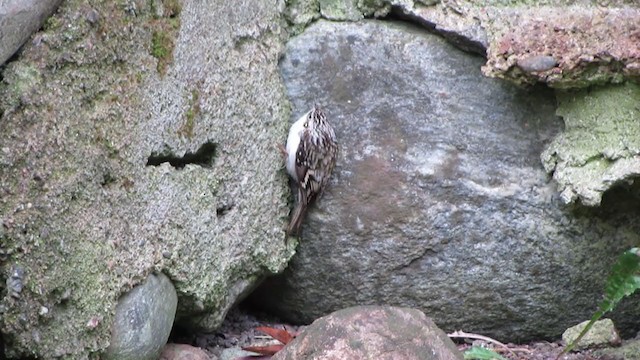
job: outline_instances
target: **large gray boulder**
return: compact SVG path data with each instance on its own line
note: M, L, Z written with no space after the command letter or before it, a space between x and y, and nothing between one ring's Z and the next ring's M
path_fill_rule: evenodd
M323 199L309 212L298 251L284 274L265 283L255 295L254 300L290 321L306 323L338 309L358 304L389 304L421 309L446 331L461 329L482 333L508 342L560 335L565 328L590 317L599 300L610 265L620 253L640 241L639 211L628 191L616 188L605 195L600 210L565 207L539 159L543 149L562 129L562 120L555 115L555 98L553 92L543 88L522 89L481 75L482 58L461 52L439 38L414 27L388 22L335 23L320 21L289 42L280 68L297 116L314 100L322 104L334 126L341 148L336 171ZM630 328L640 305L628 303L613 315L621 328Z
M177 320L196 330L212 330L219 325L230 307L249 292L264 275L283 270L296 244L285 240L284 228L288 214L290 192L279 153L273 145L285 139L289 109L277 64L286 36L278 8L270 1L257 1L243 8L226 1L200 3L167 1L92 2L72 0L64 2L45 30L3 72L0 87L0 259L0 283L9 285L0 298L0 325L7 357L64 358L82 359L102 353L109 344L118 299L156 270L169 276L178 294Z
M45 21L57 8L62 0L0 0L0 40L0 65L4 64L23 44L29 37L43 25Z
M481 69L485 75L521 84L543 83L558 89L559 114L565 118L567 133L560 134L545 150L542 159L546 170L559 185L562 201L568 204L577 203L592 207L599 206L603 193L620 184L632 181L640 175L640 150L636 144L638 137L636 124L640 113L636 105L640 98L640 87L635 85L640 74L640 49L637 38L637 26L640 15L640 1L612 0L596 4L590 0L535 1L515 3L498 0L481 1L471 0L442 1L434 0L399 0L369 1L352 0L332 1L309 1L291 1L284 14L296 32L317 17L335 20L359 20L365 17L391 16L409 21L431 32L439 34L457 47L487 57ZM584 89L579 93L575 93L575 88ZM596 91L589 87L599 86Z

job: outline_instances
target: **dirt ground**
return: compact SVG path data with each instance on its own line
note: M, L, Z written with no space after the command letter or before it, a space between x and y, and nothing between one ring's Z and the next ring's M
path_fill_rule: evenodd
M187 343L204 349L217 359L223 350L227 348L247 346L261 344L269 341L270 337L254 329L260 326L266 326L280 329L284 328L292 334L302 330L305 326L294 326L286 324L271 316L264 314L252 314L240 309L234 309L229 312L221 328L215 334L174 334L171 341L178 343ZM498 352L505 358L511 360L553 360L562 351L562 345L558 342L537 342L529 344L507 344L510 351L490 346L493 350ZM584 351L563 356L561 360L605 360L588 351ZM463 352L473 344L459 339L455 339L459 349ZM477 345L483 345L480 343L473 343Z

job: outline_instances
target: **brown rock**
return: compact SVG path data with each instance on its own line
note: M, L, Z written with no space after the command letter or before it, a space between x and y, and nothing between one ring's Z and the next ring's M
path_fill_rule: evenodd
M462 0L429 2L429 5L399 6L397 11L403 17L441 35L461 49L481 54L488 59L483 71L486 75L503 78L522 84L541 82L557 88L586 88L594 84L617 83L640 76L640 53L638 23L640 12L637 1L611 0L600 2L599 6L582 6L573 1L539 2L528 2L519 6L511 6L498 1L490 2Z
M640 48L638 44L638 18L640 14L640 8L627 6L615 7L549 7L497 7L489 9L480 16L482 24L486 26L490 46L487 51L487 62L482 71L487 75L500 77L522 83L544 82L555 88L584 87L608 82L619 83L624 78L633 78L639 76ZM516 64L520 69L523 61L526 63L531 57L538 61L543 60L539 65L546 65L532 71L525 69L524 73L516 70Z
M430 360L463 359L462 355L444 332L419 310L386 306L360 306L340 310L317 320L309 326L294 340L271 359L275 360L296 359L301 360L321 359L325 360L360 359L413 359Z
M210 356L202 349L185 344L176 344L170 343L165 346L162 352L159 360L209 360Z

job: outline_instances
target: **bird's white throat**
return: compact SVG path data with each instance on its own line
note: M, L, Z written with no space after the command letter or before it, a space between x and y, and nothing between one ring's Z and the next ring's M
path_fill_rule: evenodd
M301 135L304 128L304 123L308 117L309 111L302 116L294 123L292 125L290 129L286 145L287 156L286 165L287 170L290 175L293 179L298 180L296 170L295 168L297 151L300 144Z

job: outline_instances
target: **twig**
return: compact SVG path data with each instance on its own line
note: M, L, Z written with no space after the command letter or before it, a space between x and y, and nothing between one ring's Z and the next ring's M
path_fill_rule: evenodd
M517 356L508 346L496 340L489 337L477 334L469 333L464 332L459 330L449 334L448 333L448 337L453 338L467 338L486 341L487 342L495 344L503 348L516 358Z

